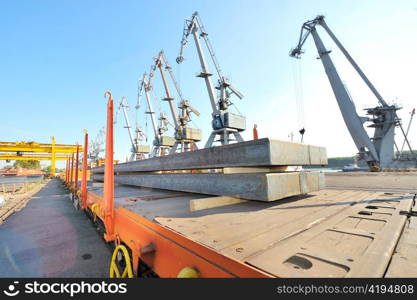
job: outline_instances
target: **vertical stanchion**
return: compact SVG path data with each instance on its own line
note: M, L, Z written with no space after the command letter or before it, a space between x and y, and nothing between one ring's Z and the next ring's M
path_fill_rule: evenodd
M69 159L67 159L66 162L65 177L65 183L68 184L69 170Z
M72 153L71 160L70 176L70 190L72 187L73 180L73 176L74 160L74 153Z
M83 150L84 152L83 155L83 161L82 180L82 190L81 195L82 205L82 209L85 209L87 206L87 172L88 164L87 166L88 152L88 134L86 131L85 134L84 146Z
M79 163L79 145L77 144L76 158L75 169L75 177L74 175L75 179L75 192L77 192L78 188L78 179Z
M70 179L71 165L71 157L69 157L68 160L68 171L67 182L68 187L70 183Z
M56 153L55 140L54 136L51 136L51 142L52 148L51 159L50 176L51 178L55 176L56 160Z
M106 241L110 241L114 240L114 228L113 224L114 218L114 176L113 153L113 111L114 109L113 104L112 93L108 91L104 94L105 98L109 97L107 105L107 120L106 139L105 160L104 183L104 221L106 229L106 233L104 234L104 238Z

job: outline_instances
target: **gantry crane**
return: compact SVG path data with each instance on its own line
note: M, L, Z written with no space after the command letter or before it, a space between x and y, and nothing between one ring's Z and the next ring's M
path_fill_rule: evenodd
M167 130L170 123L165 113L161 112L159 119L159 125L157 125L155 117L155 113L152 106L152 99L150 93L152 89L152 85L153 73L148 76L145 71L139 84L138 95L138 107L139 105L143 90L145 92L145 96L148 107L148 109L145 113L150 115L150 117L154 133L153 149L151 153L151 157L167 155L175 142L174 138L164 135Z
M191 106L188 100L184 99L183 95L165 55L163 50L161 50L155 59L155 63L151 70L152 76L157 67L159 69L166 95L167 96L161 100L168 102L174 124L176 141L170 151L170 154L176 153L179 145L180 152L185 152L194 149L198 149L196 142L201 141L202 134L200 129L190 128L189 129L188 124L191 120L191 112L198 116L201 114ZM167 70L180 100L180 107L179 105L180 112L178 116L175 105L175 100L170 91L166 74Z
M222 75L222 71L219 65L212 46L208 38L208 35L197 12L194 12L191 18L186 20L183 33L183 37L181 41L181 47L179 55L176 60L178 64L184 62L183 52L188 43L188 38L191 34L194 39L200 62L202 70L198 77L204 78L212 109L212 126L213 130L204 148L212 146L215 141L216 135L220 136L219 142L223 145L232 141L231 135L234 135L236 141L241 142L244 140L239 133L246 129L246 117L231 113L228 109L231 104L230 96L233 94L242 100L243 95L233 87L228 79ZM218 77L218 85L214 87L211 77L213 74L209 73L208 65L206 61L203 49L200 42L200 37L202 37L208 50L212 61L215 67ZM216 96L215 88L219 91Z
M75 153L77 150L78 145L56 144L55 137L51 136L51 144L46 144L33 142L0 142L0 160L4 160L8 161L13 160L51 160L50 176L54 176L55 172L55 168L56 160L68 160L70 154ZM79 151L83 151L82 147Z
M365 160L371 170L379 170L382 168L396 168L417 167L417 162L416 157L413 151L401 124L401 120L397 115L397 111L401 108L395 105L390 105L386 102L347 51L326 24L324 20L324 16L319 16L312 20L303 23L297 47L290 51L290 56L298 58L304 52L302 48L309 35L312 35L320 57L334 93L345 123L350 133L359 152L357 158ZM367 113L368 117L361 117L357 114L354 102L339 76L329 54L332 52L326 49L316 29L317 25L323 27L330 37L335 43L378 100L378 106L365 109ZM394 145L399 152L394 137L396 127L399 127L405 139L406 144L411 152L411 157L398 159L394 154ZM364 126L365 121L372 123L367 127L374 128L374 134L372 138L368 136Z
M135 132L133 134L127 111L129 107L127 102L126 97L122 97L115 117L115 124L121 109L124 115L125 121L125 127L128 131L131 143L131 155L129 160L132 161L137 160L144 159L146 154L150 152L149 145L142 145L141 142L144 139L146 139L146 135L140 127L136 124Z

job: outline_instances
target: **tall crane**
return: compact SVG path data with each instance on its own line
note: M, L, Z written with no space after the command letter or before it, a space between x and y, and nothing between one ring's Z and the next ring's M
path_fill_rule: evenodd
M89 159L95 163L97 165L98 165L100 161L104 159L101 154L104 150L105 133L105 129L103 125L99 130L94 140L89 141L89 147L88 151L89 155Z
M399 160L403 155L403 151L408 138L409 133L411 126L415 113L415 109L414 107L410 113L410 117L408 125L405 133L405 137L401 148L399 154Z
M321 60L329 80L345 123L359 152L358 158L366 161L370 169L374 171L384 168L396 168L415 167L417 160L401 124L401 120L397 115L397 111L400 107L388 104L379 93L367 77L333 33L329 28L324 20L324 16L318 16L313 20L308 21L303 24L299 38L298 44L290 53L291 57L299 58L303 52L302 47L309 36L312 35ZM356 111L355 105L335 68L330 56L330 51L326 49L317 31L317 25L321 26L335 43L378 100L378 106L365 109L367 113L368 117L360 117ZM394 145L398 149L395 143L394 136L396 127L399 127L413 156L412 159L403 160L397 159L394 155ZM364 126L366 122L372 123L367 127L374 128L374 134L372 138L367 133Z
M125 127L128 131L131 144L131 155L129 161L144 159L146 154L150 152L149 146L140 144L142 140L146 139L146 135L140 127L136 124L135 132L133 134L128 115L127 110L129 106L127 102L126 97L123 96L119 104L116 114L114 123L116 123L121 109L124 115L125 123Z
M223 145L228 144L233 140L231 136L232 134L238 142L244 141L239 132L246 130L246 117L231 113L228 109L232 103L229 97L233 94L242 100L243 95L231 85L230 81L223 75L212 46L208 38L208 35L197 12L194 12L191 18L185 21L180 52L176 60L178 64L184 61L183 53L188 43L188 37L192 35L195 43L202 70L198 77L204 78L212 109L212 126L213 130L205 145L205 148L211 147L215 141L216 136L220 137L218 141ZM213 74L210 73L203 49L200 41L200 37L204 40L205 44L215 68L218 76L218 85L214 87L211 77ZM216 96L215 89L219 90Z
M151 70L153 71L157 68L159 69L166 95L167 96L161 100L168 102L174 124L176 141L170 151L170 154L176 153L178 147L182 153L194 149L198 149L196 142L200 141L202 134L200 129L189 128L188 124L191 120L191 112L198 116L201 114L191 106L188 100L184 99L182 92L169 65L163 50L161 50L155 59L155 63ZM175 104L175 100L170 91L166 74L167 71L176 90L177 94L180 99L180 113L177 115Z
M161 112L159 119L159 125L157 125L155 117L155 112L152 105L152 99L150 93L152 89L152 80L154 76L153 72L149 73L149 77L145 72L139 84L138 97L138 103L143 91L145 92L146 100L148 106L148 110L145 113L149 115L150 117L154 133L153 149L150 156L152 157L159 156L167 155L169 152L175 141L172 137L166 136L164 135L167 130L170 123L165 113Z

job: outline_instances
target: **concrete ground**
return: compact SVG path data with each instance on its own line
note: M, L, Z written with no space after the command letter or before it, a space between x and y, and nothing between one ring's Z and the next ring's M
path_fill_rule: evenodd
M0 227L0 277L108 277L111 250L101 237L83 212L74 208L68 193L62 186L59 180L53 179L43 189L33 196L25 208L9 217Z
M361 190L359 189L393 192L417 193L417 172L339 172L335 173L325 173L326 188L346 189L350 189Z

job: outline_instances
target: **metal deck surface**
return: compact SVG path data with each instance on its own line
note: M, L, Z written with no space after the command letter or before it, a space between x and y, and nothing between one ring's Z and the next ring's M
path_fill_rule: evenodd
M223 254L248 263L275 276L284 277L383 277L388 267L395 248L408 217L398 214L403 210L407 211L411 209L413 196L409 194L354 190L324 190L304 196L290 198L270 203L251 201L227 206L192 212L189 209L189 200L209 197L204 195L126 186L115 186L115 207L120 206L171 229L195 241L214 249ZM89 188L93 192L101 196L102 188Z

